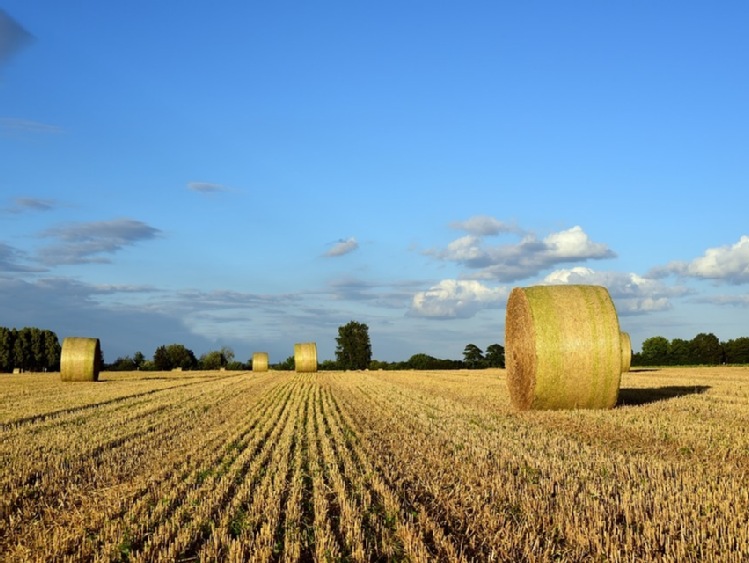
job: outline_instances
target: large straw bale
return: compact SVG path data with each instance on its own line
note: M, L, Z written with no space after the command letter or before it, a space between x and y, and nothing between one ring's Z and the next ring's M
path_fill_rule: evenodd
M296 343L294 346L294 353L295 371L300 373L305 372L312 373L317 371L317 360L316 343L312 342L306 343Z
M605 287L585 285L562 285L514 288L508 298L506 317L506 351L507 383L513 405L521 410L534 409L613 408L617 403L621 374L622 354L619 324L615 307Z
M255 352L252 357L252 372L264 372L268 371L269 365L269 356L267 352Z
M631 345L631 340L630 335L626 332L621 332L621 341L622 363L622 373L629 372L631 367L631 358L632 354Z
M93 382L98 380L102 360L101 355L100 343L98 338L66 337L62 345L60 361L60 372L62 381L80 381Z

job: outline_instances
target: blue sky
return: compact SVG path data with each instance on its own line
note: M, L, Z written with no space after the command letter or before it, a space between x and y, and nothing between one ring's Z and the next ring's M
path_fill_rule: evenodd
M48 328L64 336L98 336L107 361L141 350L149 358L157 346L177 342L200 354L227 345L244 361L255 351L269 351L273 363L292 355L294 342L317 341L320 359L333 359L338 326L352 320L368 323L375 358L394 362L420 352L458 360L466 344L504 343L505 302L512 287L548 283L591 283L607 285L636 352L646 337L690 338L711 331L722 340L749 335L749 72L749 5L744 2L352 2L75 2L0 0L0 326Z

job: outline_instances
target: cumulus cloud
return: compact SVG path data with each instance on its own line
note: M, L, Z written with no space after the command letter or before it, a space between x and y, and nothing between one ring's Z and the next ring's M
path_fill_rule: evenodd
M495 305L506 300L508 293L506 288L490 288L475 280L460 280L446 279L425 291L419 292L413 296L408 316L426 317L443 319L456 318L470 318L483 309L490 308Z
M493 217L482 215L476 215L464 221L457 221L450 224L452 228L465 231L473 235L482 236L492 236L504 233L510 233L519 232L516 226L505 223Z
M707 249L703 255L689 262L675 261L670 263L665 266L654 269L651 273L654 277L664 277L670 274L674 274L681 277L716 280L735 285L749 283L749 236L743 235L736 244Z
M690 292L686 288L677 286L668 286L656 279L643 277L633 273L607 272L595 271L586 267L576 267L569 269L563 269L552 272L544 278L543 283L548 284L582 284L599 285L607 287L620 315L632 315L672 309L672 298L685 296Z
M444 250L432 251L426 253L446 261L454 262L476 271L471 277L477 279L495 280L502 282L510 282L534 276L540 272L559 264L586 260L612 258L616 254L604 244L592 241L579 225L569 229L554 233L540 240L531 234L526 234L517 244L495 245L487 245L483 236L476 234L469 234L452 241Z
M217 193L226 192L230 190L222 185L214 183L200 182L189 182L187 185L189 190L204 194L213 194Z
M57 239L57 243L39 250L39 257L42 263L49 265L100 263L107 263L111 261L103 255L113 254L140 241L153 239L160 235L161 231L140 221L129 219L118 219L114 220L71 224L46 230L42 234L43 238Z
M353 236L346 239L339 239L329 250L325 252L324 256L329 257L339 257L350 253L358 249L359 245L357 241Z

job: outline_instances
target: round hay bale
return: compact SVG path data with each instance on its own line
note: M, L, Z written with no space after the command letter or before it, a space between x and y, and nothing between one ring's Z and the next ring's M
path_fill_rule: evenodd
M631 367L631 358L632 354L631 345L631 340L630 335L626 332L621 332L620 335L621 341L622 363L622 373L629 372Z
M82 381L93 382L98 380L101 363L101 352L99 338L68 337L63 340L60 361L61 381Z
M539 286L513 289L508 299L506 317L506 351L507 383L513 405L518 409L527 410L590 408L613 408L617 402L621 375L622 353L618 316L606 287L584 285L565 285L561 286Z
M309 343L296 343L294 346L294 353L295 371L299 373L307 372L308 373L312 373L317 371L317 362L316 343L313 342Z
M269 365L269 357L268 353L264 352L255 352L252 357L252 372L264 372L268 371Z

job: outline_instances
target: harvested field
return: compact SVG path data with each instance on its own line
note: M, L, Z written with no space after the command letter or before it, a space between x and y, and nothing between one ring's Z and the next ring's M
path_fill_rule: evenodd
M101 373L99 384L62 384L56 374L2 375L0 397L0 560L5 561L585 561L748 561L749 553L749 367L636 370L622 375L619 405L614 410L517 411L512 408L503 370L412 372L235 372Z

